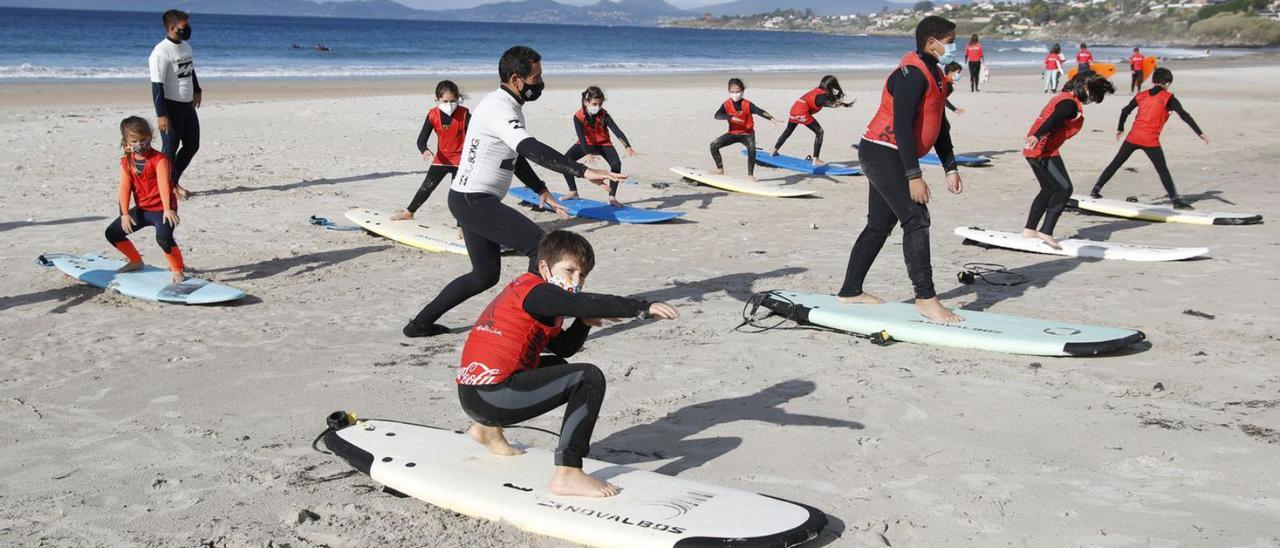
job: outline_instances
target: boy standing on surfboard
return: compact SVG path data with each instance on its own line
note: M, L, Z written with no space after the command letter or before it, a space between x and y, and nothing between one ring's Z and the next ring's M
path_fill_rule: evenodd
M964 319L939 303L933 283L929 243L930 216L927 207L931 192L924 180L918 160L934 148L945 169L949 192L960 193L963 189L945 115L946 93L938 59L955 51L955 23L938 16L927 16L917 26L915 31L917 50L905 55L896 69L887 78L879 107L859 145L859 159L870 184L867 223L852 248L844 282L837 296L842 303L882 304L881 299L863 291L863 281L896 222L903 228L903 251L908 273L914 287L917 311L933 321L958 322Z
M594 266L594 252L587 239L575 233L558 230L548 233L539 246L537 273L525 272L507 286L476 320L464 347L456 382L462 409L475 421L468 434L495 455L510 456L522 454L504 438L502 428L543 415L562 405L566 406L555 457L556 468L548 489L552 494L603 497L617 495L619 488L582 472L582 460L588 455L590 439L603 402L606 378L597 366L587 363L568 363L565 359L581 349L591 326L600 326L603 318L650 317L674 320L679 314L669 305L610 295L581 292L585 279ZM562 328L565 317L577 318L571 327ZM555 356L542 356L549 349Z

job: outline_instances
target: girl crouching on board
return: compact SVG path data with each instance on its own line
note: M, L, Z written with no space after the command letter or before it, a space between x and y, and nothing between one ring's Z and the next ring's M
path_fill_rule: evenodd
M573 117L574 128L578 139L564 154L574 162L584 158L603 157L608 164L611 172L621 172L621 160L611 140L610 132L617 136L622 143L628 155L634 157L637 153L631 146L628 139L608 112L602 107L606 97L600 87L590 86L581 93L581 107ZM566 175L565 180L571 192L562 196L561 200L575 199L579 197L573 176ZM609 204L618 207L623 206L616 198L619 182L609 180Z
M779 137L770 154L776 155L798 125L803 125L814 133L814 142L811 160L814 166L818 166L824 163L820 158L824 135L824 130L813 115L825 108L837 108L851 106L855 100L846 97L835 75L825 75L817 86L795 101L790 111L787 126Z
M118 272L138 271L144 267L142 257L128 236L140 228L151 226L155 228L157 242L162 250L171 269L173 282L180 283L184 280L184 265L181 251L173 237L174 230L180 222L177 212L177 200L171 175L171 163L165 154L151 147L153 132L149 123L141 117L131 116L123 120L120 124L122 154L119 173L119 217L110 224L105 232L106 239L127 258L127 263Z
M710 152L716 166L714 173L720 175L724 174L723 164L720 149L735 143L743 144L748 152L747 173L750 180L755 181L754 170L756 162L756 146L754 124L754 116L759 115L777 125L777 119L742 96L746 86L740 78L731 78L728 82L729 97L715 114L715 119L728 121L729 128L727 132L710 143Z

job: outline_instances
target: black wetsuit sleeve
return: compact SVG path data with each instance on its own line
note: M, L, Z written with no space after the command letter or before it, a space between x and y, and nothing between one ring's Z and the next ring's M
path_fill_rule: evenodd
M916 67L907 67L903 70L895 71L889 78L887 85L889 93L893 97L894 111L893 115L895 138L902 166L908 179L919 177L923 174L918 162L917 147L913 130L919 106L924 98L928 84L926 76ZM943 135L939 134L939 144Z
M579 319L574 321L572 325L553 338L548 342L547 349L556 355L562 358L567 358L577 353L582 348L589 333L591 326Z
M648 310L651 303L643 300L620 296L594 293L572 293L550 284L539 284L528 293L523 303L524 310L545 325L553 325L556 317L592 318L633 318Z
M585 148L587 142L585 136L585 129L581 121L575 116L573 118L574 129L579 143Z
M819 95L815 99L815 104L821 108L838 107L843 105L833 100L829 95L824 93Z
M949 172L958 170L953 148L953 144L950 137L950 127L949 120L944 116L942 120L938 136L935 142L934 149L938 156L945 171Z
M945 104L947 109L948 109L954 112L958 109L957 108L954 104L951 103L949 99L947 99Z
M1036 139L1042 138L1054 130L1067 122L1076 118L1079 114L1079 110L1074 101L1067 101L1065 100L1058 103L1048 119L1041 125L1033 135Z
M547 191L546 185L537 174L524 156L518 156L515 162L513 171L515 176L527 187L539 195Z
M728 120L729 117L722 103L716 114L715 112L714 118L718 120Z
M766 119L772 120L773 116L766 111L754 104L751 104L751 112L753 115L757 115L761 116Z
M1185 111L1176 97L1172 97L1167 104L1167 109L1171 112L1177 113L1183 121L1189 125L1198 136L1203 135L1203 132L1191 116L1190 114Z
M581 178L587 169L585 165L569 160L566 156L530 136L519 143L516 150L522 160L526 159L545 168L562 174ZM520 179L528 185L523 177Z
M192 76L194 91L197 93L202 93L202 89L199 83L197 74L193 70Z
M163 83L153 82L151 86L153 102L157 117L163 117L167 116L167 110L164 103L165 98L164 91L164 87Z
M433 129L429 116L424 119L423 125L417 138L417 147L420 153L425 153L428 147L428 140L433 130Z
M1136 99L1132 99L1121 111L1117 130L1119 132L1123 132L1125 128L1125 124L1132 111L1137 108L1138 105Z
M630 148L629 140L615 122L611 115L606 115L605 121L607 128L617 136L624 146L624 148Z

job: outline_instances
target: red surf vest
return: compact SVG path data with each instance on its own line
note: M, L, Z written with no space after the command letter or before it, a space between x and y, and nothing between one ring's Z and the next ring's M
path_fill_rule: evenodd
M508 285L484 310L470 332L462 352L460 368L455 379L457 384L470 385L483 385L501 383L514 373L537 367L541 354L551 339L560 334L563 318L557 318L555 327L547 327L523 309L523 301L533 288L546 283L539 275L526 272Z
M1138 53L1134 53L1129 59L1131 65L1131 69L1136 72L1138 71L1142 71L1145 58L1142 54Z
M973 43L966 46L966 57L967 61L972 62L980 61L983 57L983 49L981 43Z
M941 128L946 99L944 90L927 65L916 53L912 52L903 57L897 70L904 70L909 66L915 67L924 73L928 83L926 93L917 109L917 115L913 129L917 145L916 157L923 157L933 148ZM895 133L893 125L893 98L888 89L886 80L879 107L863 136L867 140L897 148Z
M813 121L812 115L822 110L823 107L819 106L816 101L818 97L826 93L825 89L819 88L814 88L795 101L789 112L789 122L806 125Z
M1126 139L1127 142L1143 147L1160 147L1159 137L1170 115L1167 105L1174 95L1166 90L1161 89L1157 94L1152 95L1148 92L1142 92L1136 95L1134 99L1138 105L1138 112L1133 125Z
M451 122L448 127L442 126L441 113L438 107L433 107L428 114L428 119L438 137L437 148L432 164L444 166L458 166L465 139L465 130L469 116L469 110L462 106L457 106L451 118Z
M1093 59L1092 54L1086 50L1082 50L1077 54L1076 59L1078 64L1082 64L1091 63Z
M133 199L136 206L146 211L163 211L163 203L161 199L157 168L160 163L168 164L169 160L162 152L155 149L149 149L145 154L146 162L142 174L137 173L132 154L125 155L121 159L122 168L130 175ZM170 204L173 209L177 210L177 199L170 188Z
M1059 149L1067 140L1075 136L1082 128L1084 120L1082 103L1070 92L1062 92L1053 97L1043 109L1026 135L1031 136L1035 134L1049 118L1060 103L1068 100L1076 103L1079 115L1051 131L1039 140L1034 148L1023 150L1024 157L1033 158L1043 158L1060 156Z
M605 122L607 111L602 108L598 114L594 117L594 123L587 121L585 110L581 108L574 116L583 126L583 133L586 140L585 146L612 146L611 139L608 128Z
M738 135L748 135L754 133L754 123L750 101L744 98L741 100L742 112L738 112L735 108L732 100L726 100L723 106L726 113L729 117L729 129L728 133ZM736 122L731 119L734 117L740 118L743 122Z
M1061 59L1058 54L1050 53L1046 55L1044 65L1046 70L1059 70L1061 65Z

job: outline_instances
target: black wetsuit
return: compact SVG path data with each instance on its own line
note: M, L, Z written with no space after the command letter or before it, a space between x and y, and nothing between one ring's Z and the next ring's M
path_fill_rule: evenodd
M152 83L152 92L153 104L157 117L168 117L169 131L161 132L162 152L169 158L172 165L171 178L175 185L180 183L181 176L200 148L200 125L197 110L193 103L176 101L166 98L163 83ZM191 79L196 94L203 93L194 70L191 70Z
M1039 232L1051 236L1073 190L1073 186L1060 155L1047 157L1026 157L1040 186L1040 190L1032 201L1025 228L1031 230L1036 230L1036 224L1040 224ZM1051 114L1032 135L1038 139L1043 138L1056 128L1080 115L1079 109L1074 101L1064 100L1058 103Z
M1105 168L1092 190L1091 194L1096 196L1135 151L1142 150L1148 157L1157 171L1162 184L1169 198L1183 206L1167 164L1161 146L1145 147L1134 144L1126 140L1109 165ZM1177 113L1181 119L1191 127L1197 136L1203 136L1203 132L1190 114L1185 111L1176 97L1171 97L1166 106L1168 111ZM1117 131L1123 133L1127 118L1138 106L1137 99L1132 99L1121 111ZM1164 89L1157 85L1144 93L1156 95Z
M411 213L415 213L429 197L446 175L456 176L459 167L433 164L429 168L424 180L406 209ZM425 153L428 148L428 140L433 131L429 116L425 121L417 139L417 146L420 153ZM441 126L446 127L453 123L452 117L441 110L440 115ZM465 123L463 129L465 134Z
M815 137L812 158L820 158L821 151L824 137L824 130L819 122L810 115L810 122L804 125L814 133ZM776 142L774 148L780 150L783 145L790 137L795 129L799 124L789 121L786 127ZM815 98L815 102L820 108L836 107L841 106L827 94L824 93L819 95Z
M754 132L749 134L741 134L725 133L710 143L710 151L718 170L723 168L723 161L719 150L734 143L743 144L748 152L747 172L749 176L753 175L756 162L756 144ZM770 114L752 103L751 108L751 115L757 115L769 120L774 119ZM722 104L714 117L718 120L728 120L729 116ZM735 109L741 112L741 100L733 102Z
M884 244L895 223L900 223L903 230L903 251L909 277L917 299L928 299L937 296L933 284L929 240L930 216L926 205L914 202L910 196L909 179L922 176L913 129L919 106L923 100L928 86L928 78L917 68L909 66L902 70L895 70L886 81L887 90L894 99L894 134L898 149L863 139L859 146L859 160L869 183L867 223L852 248L843 284L838 294L841 298L863 294L863 283L868 271ZM939 133L934 147L948 173L957 170L948 122L943 115ZM931 55L918 52L939 82L943 77L936 61Z
M585 130L580 120L575 116L573 120L578 141L564 153L568 158L576 162L588 154L603 156L613 173L621 173L621 159L616 149L612 145L604 146L595 146L587 145ZM630 148L629 140L617 125L612 116L606 113L604 120L607 130L613 132L626 148ZM577 192L577 186L573 176L566 175L565 179L570 191ZM616 197L619 181L610 181L609 197ZM587 114L588 123L594 123L595 119L593 115Z
M583 459L588 456L591 437L601 409L606 387L605 375L597 366L589 363L569 363L564 359L573 355L582 348L591 327L580 318L637 317L649 308L649 302L619 296L585 293L570 293L550 284L542 284L530 290L523 303L523 310L544 325L553 326L557 317L578 317L571 326L549 341L547 348L555 356L543 355L538 367L514 373L500 383L487 385L457 385L460 402L467 415L480 424L493 427L502 427L524 422L547 413L562 405L566 405L555 457L555 465L581 468Z

